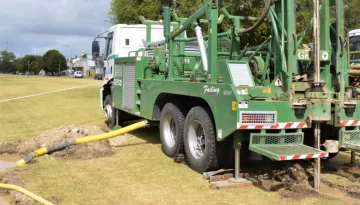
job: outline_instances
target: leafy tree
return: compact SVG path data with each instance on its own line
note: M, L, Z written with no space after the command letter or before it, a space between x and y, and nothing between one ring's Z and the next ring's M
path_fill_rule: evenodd
M10 72L19 71L23 69L22 65L23 61L22 63L22 58L18 58L14 60L14 69Z
M130 1L126 0L112 0L109 15L110 21L114 24L122 23L131 24L140 23L138 16L143 15L146 19L158 20L162 18L162 5L168 5L176 9L176 11L180 17L188 17L203 5L204 0L134 0ZM262 12L264 5L264 0L219 0L220 4L226 8L232 15L247 16L259 16ZM303 31L312 18L312 12L313 6L312 1L306 0L296 0L296 13L297 11L296 21L298 34ZM345 8L344 7L345 17L345 25L348 30L360 28L360 15L356 15L360 7L360 0L344 0ZM242 42L257 43L261 43L270 35L270 31L267 26L264 24L255 31L255 33L242 34L241 39ZM232 26L229 21L225 21L219 29L220 32L228 29ZM241 21L242 25L244 27L251 26L254 22ZM311 31L305 40L310 42L311 36ZM334 7L331 14L335 14L335 8ZM255 34L257 37L253 38ZM205 27L204 30L206 32Z
M137 18L141 15L143 15L147 18L152 19L162 19L161 11L163 5L167 5L171 4L172 0L131 0L133 1L125 0L111 0L111 8L109 13L110 21L115 24L120 23L133 24L140 23L139 18Z
M40 68L40 63L38 61L35 61L31 62L30 66L30 70L36 73L39 73L41 69Z
M50 50L46 52L43 57L43 63L42 63L40 68L43 69L48 72L58 72L59 70L59 61L60 63L60 69L61 71L67 69L66 60L64 56L57 50Z
M19 59L17 59L15 63L17 68L20 72L27 72L28 70L28 68L30 72L33 72L38 73L41 69L40 70L40 65L43 63L42 56L34 55L25 55L23 58ZM30 67L29 69L28 67L28 61L29 63ZM31 66L33 65L37 64L36 65L38 66Z
M345 17L345 27L349 30L355 29L359 29L360 27L360 17L358 14L358 13L360 6L360 0L344 0L345 4L344 13L345 11L344 19Z
M15 54L11 52L5 51L1 51L3 52L0 52L1 57L0 58L0 72L11 72L15 70L15 66L14 61L16 58Z

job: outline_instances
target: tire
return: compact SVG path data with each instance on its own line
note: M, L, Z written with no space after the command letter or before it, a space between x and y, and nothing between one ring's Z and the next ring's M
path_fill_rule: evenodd
M113 106L112 105L112 99L111 95L107 95L104 101L104 107L105 123L108 128L111 129L115 126L116 122L115 115L115 110ZM110 117L109 112L111 112L111 116Z
M169 157L173 158L177 156L179 153L183 153L183 131L185 118L183 113L181 111L175 104L171 103L167 103L164 107L161 113L159 129L160 129L160 137L162 148L163 153Z
M219 168L218 159L216 154L217 148L215 130L212 119L210 116L208 111L202 107L198 106L191 109L187 115L185 120L184 131L184 145L187 161L190 167L196 172L201 173L212 170Z
M329 153L329 154L327 158L322 158L322 160L327 161L332 159L338 155L340 153L338 152L336 153Z
M234 146L232 141L225 141L221 142L217 142L217 157L219 165L218 169L219 168L224 169L229 169L234 168L235 164L235 155L233 146Z

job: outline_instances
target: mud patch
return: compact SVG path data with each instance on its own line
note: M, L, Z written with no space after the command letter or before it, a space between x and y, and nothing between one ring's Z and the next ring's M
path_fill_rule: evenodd
M4 205L1 202L2 202L6 205L14 204L19 205L38 205L39 203L34 200L26 195L21 193L17 191L12 190L0 189L0 200L0 205ZM15 185L21 187L26 188L25 185L24 181L20 175L21 170L16 168L12 168L14 169L7 170L6 172L1 172L0 175L0 183L9 184ZM48 200L53 203L57 204L61 202L60 198L53 196L52 195L49 199L45 199ZM27 190L37 195L39 193L35 193L31 190ZM39 196L42 197L44 196Z
M7 194L7 196L5 199L12 204L23 205L32 205L36 203L29 197L23 194L16 191L10 190L2 190L4 191L2 192ZM16 185L22 187L24 186L24 182L23 181L17 172L13 171L5 173L3 176L0 176L0 183L11 184Z
M14 143L6 144L0 144L0 154L21 154L22 156L32 152L42 147L56 144L62 142L85 137L88 136L103 134L109 130L99 126L77 125L71 125L69 126L62 126L48 131L40 135L35 137L28 141L21 144ZM122 135L112 139L99 141L77 145L72 146L64 150L48 154L53 158L73 159L77 159L82 160L106 157L115 154L115 148L125 143L129 139L129 135Z
M10 205L10 200L11 202L10 196L5 193L5 190L0 189L0 205Z
M322 183L319 190L318 191L319 193L329 197L340 199L340 200L348 202L350 204L360 204L360 200L347 195L347 194L340 190L334 187L329 186L326 184Z
M339 190L344 194L347 196L360 200L360 184L359 186L360 180L360 168L356 166L355 167L347 166L336 163L328 162L325 166L324 173L327 173L327 175L323 177L322 178L322 182L328 186ZM329 174L332 174L332 176L330 175Z
M5 154L4 155L0 155L0 171L4 171L5 170L16 166L16 164L17 160L21 159L21 157L17 155L13 155Z
M320 195L314 190L311 187L303 185L294 184L293 186L287 187L279 191L279 193L283 198L298 199L303 199L307 197L319 197Z
M268 171L264 170L263 169L263 173L260 173L252 177L258 180L262 181L262 188L268 191L278 191L281 196L285 198L298 199L302 199L308 197L318 197L319 195L312 187L310 183L312 177L306 170L303 166L307 165L295 164L291 164L289 165L284 165L281 169L272 167L272 172L270 167Z
M323 179L322 180L322 181L326 186L338 189L339 190L344 194L347 196L353 197L352 198L357 200L360 205L360 192L356 190L360 190L360 185L354 185L346 186L340 185L330 181ZM354 191L355 190L357 191Z

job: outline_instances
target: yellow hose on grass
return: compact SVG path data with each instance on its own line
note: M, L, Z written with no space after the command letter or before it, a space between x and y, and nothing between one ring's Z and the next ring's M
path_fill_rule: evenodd
M0 183L0 188L4 189L8 189L13 190L20 192L41 203L45 205L54 205L53 203L46 200L25 189L21 187L14 185L8 184L4 184Z
M37 150L31 153L26 155L23 159L18 161L17 164L19 166L23 166L30 162L30 161L36 157L44 155L48 153L54 152L57 151L62 150L73 145L81 144L90 142L99 141L111 138L142 128L146 127L149 124L147 120L142 120L144 121L141 121L125 127L121 129L108 133L80 138L73 140L62 142L57 144L44 147Z

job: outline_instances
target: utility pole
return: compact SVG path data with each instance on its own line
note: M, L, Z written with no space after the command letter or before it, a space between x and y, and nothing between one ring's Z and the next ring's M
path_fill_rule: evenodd
M8 52L8 41L6 41L6 52Z
M30 65L29 61L27 61L28 69L28 73L27 74L29 79L29 71Z
M59 59L59 77L60 75L60 67L61 59Z
M70 48L70 53L69 66L70 70L69 68L69 76L71 76L72 71L73 67L72 60L72 47L68 45L64 45L62 46L66 46Z

